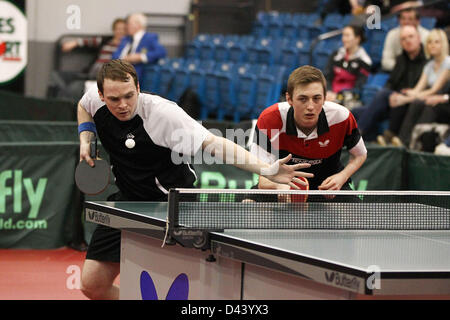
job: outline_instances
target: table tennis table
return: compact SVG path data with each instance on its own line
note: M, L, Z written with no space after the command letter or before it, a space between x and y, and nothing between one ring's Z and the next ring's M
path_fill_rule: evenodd
M166 298L189 299L351 299L378 296L450 297L450 230L446 227L440 230L342 230L338 228L312 229L226 229L218 231L211 230L207 232L207 245L200 250L176 245L166 245L170 206L168 202L115 202L91 201L85 203L86 221L119 229L122 235L121 248L120 299L162 299ZM445 225L450 221L450 211L444 208L443 212ZM186 235L196 235L196 231L187 231ZM176 290L181 290L183 294L177 295Z

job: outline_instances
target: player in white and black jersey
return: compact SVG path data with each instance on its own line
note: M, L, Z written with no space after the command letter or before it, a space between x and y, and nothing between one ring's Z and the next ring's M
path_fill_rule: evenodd
M94 161L90 158L90 142L96 132L103 146L109 155L119 192L109 197L110 201L166 201L169 188L184 187L193 187L196 177L193 169L180 155L192 157L198 152L205 151L217 158L232 164L239 168L262 175L271 181L292 186L296 183L302 183L297 177L312 177L312 174L295 170L309 168L309 164L286 165L290 156L270 164L261 161L241 147L226 139L213 135L174 103L158 96L140 92L136 71L132 65L122 60L113 60L102 66L97 78L97 88L93 88L83 96L78 105L78 118L80 137L80 161L85 160L92 166ZM118 299L120 289L112 283L120 271L120 230L98 225L91 239L82 273L82 290L87 297L95 299Z

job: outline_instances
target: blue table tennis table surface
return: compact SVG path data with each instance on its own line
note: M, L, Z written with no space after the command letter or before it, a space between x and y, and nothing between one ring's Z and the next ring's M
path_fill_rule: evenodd
M215 254L241 257L256 251L286 259L355 275L365 275L375 267L383 279L428 279L444 281L437 293L450 295L450 231L443 230L437 231L341 230L299 230L295 229L285 230L234 229L211 233L212 250ZM108 225L114 228L153 235L163 239L164 231L166 224L168 204L164 202L85 202L87 221Z

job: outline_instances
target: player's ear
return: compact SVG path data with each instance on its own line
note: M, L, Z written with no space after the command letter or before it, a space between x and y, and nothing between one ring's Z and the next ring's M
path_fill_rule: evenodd
M286 92L285 96L286 100L289 104L291 106L293 106L293 102L288 92Z
M101 91L99 89L98 92L100 98L103 103L104 101L104 97Z

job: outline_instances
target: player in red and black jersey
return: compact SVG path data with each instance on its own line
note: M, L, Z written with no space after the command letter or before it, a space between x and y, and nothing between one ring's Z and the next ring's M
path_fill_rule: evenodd
M350 177L362 166L367 156L367 150L357 127L356 121L350 111L343 106L325 100L327 91L325 78L319 69L309 66L303 66L293 71L288 80L286 102L281 102L269 107L262 112L257 121L255 139L250 151L266 162L271 163L292 153L291 163L308 163L312 166L303 170L314 174L314 177L309 179L310 189L321 190L333 190L350 189ZM286 185L274 183L263 177L260 177L258 188L263 189L288 189ZM350 155L350 159L347 165L343 166L340 161L341 152L344 147L348 148Z

